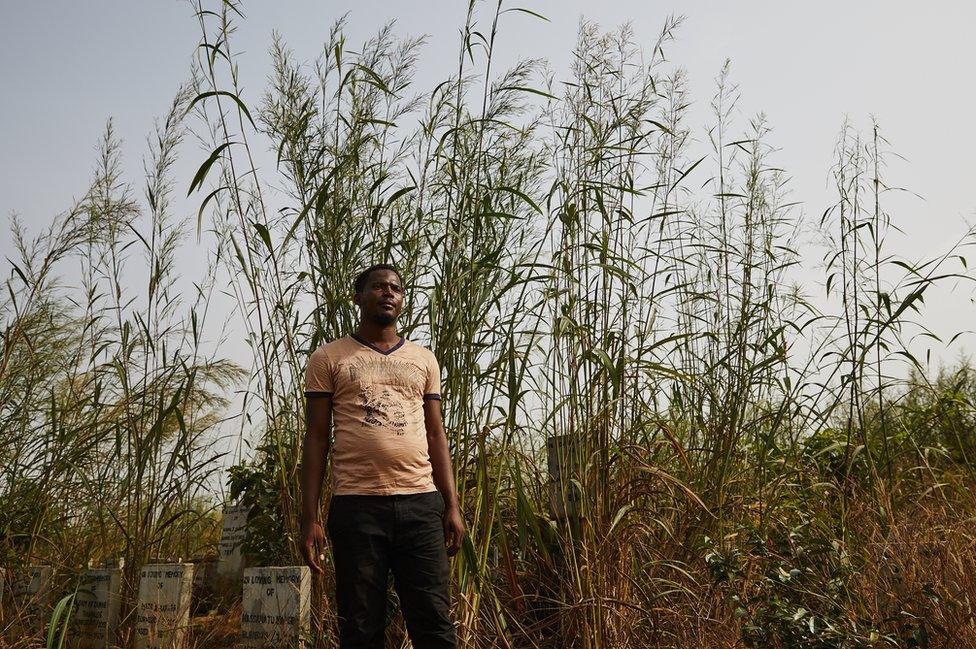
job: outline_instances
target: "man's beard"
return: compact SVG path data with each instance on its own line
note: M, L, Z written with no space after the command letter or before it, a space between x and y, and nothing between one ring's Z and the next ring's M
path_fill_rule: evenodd
M395 316L383 313L376 313L372 318L374 323L381 326L385 327L393 324L396 320Z

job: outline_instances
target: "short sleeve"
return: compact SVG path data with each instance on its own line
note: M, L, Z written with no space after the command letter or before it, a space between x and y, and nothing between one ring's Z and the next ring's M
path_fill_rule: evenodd
M313 398L332 397L334 391L333 370L333 365L324 349L320 347L311 354L306 370L305 381L305 394L307 398Z
M423 398L425 400L441 400L441 392L440 369L435 356L430 352L427 359L427 374Z

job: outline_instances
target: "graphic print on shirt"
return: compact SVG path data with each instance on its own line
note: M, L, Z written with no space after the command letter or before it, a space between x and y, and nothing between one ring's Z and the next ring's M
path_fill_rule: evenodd
M382 361L364 361L348 366L351 382L358 387L358 400L363 410L362 425L372 428L384 428L397 435L403 435L408 425L408 413L403 404L403 396L413 394L420 396L424 383L424 376L420 368L413 364L386 360Z

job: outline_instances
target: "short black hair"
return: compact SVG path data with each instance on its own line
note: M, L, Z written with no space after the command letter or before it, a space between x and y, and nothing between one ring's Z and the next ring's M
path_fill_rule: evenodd
M359 294L365 289L368 278L371 273L378 270L388 270L394 272L400 280L401 286L403 283L403 279L401 273L395 266L388 264L375 264L364 270L355 278L354 285L354 290L355 294Z

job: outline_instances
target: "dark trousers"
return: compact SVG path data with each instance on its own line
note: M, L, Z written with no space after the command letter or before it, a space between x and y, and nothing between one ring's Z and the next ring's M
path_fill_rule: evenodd
M443 526L444 502L438 491L419 494L383 496L354 495L332 496L327 522L336 572L336 597L341 649L382 649L384 645L388 580L391 571L410 638L415 649L456 649L454 626L450 619L449 566L445 548Z

